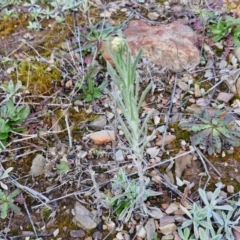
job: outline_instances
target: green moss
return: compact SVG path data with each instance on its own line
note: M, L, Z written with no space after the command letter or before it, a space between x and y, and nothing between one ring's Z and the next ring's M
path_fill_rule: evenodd
M114 19L114 25L117 25L123 22L126 18L126 13L122 11L119 9L114 13L116 14L112 14L111 18L112 18L113 21Z
M60 82L61 74L59 70L53 67L50 67L49 64L36 61L31 62L23 61L18 66L17 72L12 73L11 76L15 81L20 80L21 80L23 85L28 88L31 94L36 95L40 94L45 95L49 95L53 93L54 93L54 82L58 82L60 85Z
M206 91L210 89L211 87L212 89L212 86L210 82L208 81L203 81L199 83L199 87L205 89Z
M156 0L156 2L162 5L164 4L165 0Z
M46 219L47 220L50 216L52 212L51 210L47 208L43 208L42 210L42 214L45 220Z
M27 16L24 14L20 14L18 18L2 19L0 21L0 39L3 39L8 36L15 32L19 31L26 27L28 24Z
M225 48L221 49L217 47L213 47L213 49L218 57L222 57L223 51L224 53L224 49Z
M24 157L20 158L18 158L15 160L8 161L4 164L4 168L13 167L13 172L19 176L24 176L29 173L31 168L32 162L37 153L33 153L35 154L29 154ZM34 142L34 144L39 145L37 141L38 141L37 139L33 139L31 142ZM29 142L31 141L27 141ZM27 149L26 151L28 151Z
M170 122L169 127L174 129L174 135L175 135L177 140L184 140L188 142L190 142L191 133L189 131L183 130L179 127L179 123L171 123Z
M69 124L72 128L72 132L74 140L75 139L79 139L77 138L82 137L82 133L79 130L79 125L81 122L92 121L98 117L98 115L89 114L84 111L80 111L78 112L72 107L71 106L68 110L67 115L68 113ZM59 124L62 129L66 129L66 124L65 120L64 113L61 109L56 109L58 110L54 111L54 114L57 119L59 119ZM68 136L67 135L65 131L64 133L60 133L59 136L60 138Z

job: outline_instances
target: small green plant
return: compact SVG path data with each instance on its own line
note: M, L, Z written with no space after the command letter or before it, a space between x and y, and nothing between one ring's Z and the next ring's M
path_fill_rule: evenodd
M183 230L180 228L178 228L178 232L179 238L180 236L182 240L194 240L197 239L193 236L195 235L191 235L190 237L190 229L188 228L184 228L184 230Z
M193 226L194 236L195 234L196 239L199 239L199 235L201 240L203 240L202 236L200 234L200 227L202 228L209 229L207 230L212 229L212 227L211 222L207 222L206 220L207 216L207 209L197 205L198 204L194 203L191 210L189 212L186 208L182 207L181 207L190 219L186 221L182 224L182 228L185 228L189 226ZM185 232L186 235L189 232Z
M111 193L107 193L105 196L105 201L107 205L108 206L113 208L120 221L125 221L127 222L131 216L133 211L140 208L141 213L145 215L147 214L147 208L145 204L146 203L139 204L138 199L138 198L141 194L141 189L138 182L135 180L128 179L125 173L122 169L120 169L117 175L113 179L111 183L112 189ZM148 189L145 188L143 198L144 202L148 197L152 196L156 196L161 194L161 192L156 192L152 190ZM149 184L149 180L148 178L145 182L145 187Z
M33 11L31 11L30 14L30 19L33 21L38 22L38 18L40 17L39 13L41 12L37 10ZM41 28L40 26L39 30ZM30 27L30 24L29 25Z
M228 16L224 21L222 18L219 18L216 23L215 21L213 24L209 25L208 30L210 34L213 38L213 41L217 42L226 37L230 35L232 36L232 39L234 43L236 46L240 46L240 38L239 40L240 34L240 18L236 18Z
M55 18L55 12L57 11L53 10L49 10L51 9L48 7L44 9L41 11L41 15L42 13L46 19L53 18Z
M1 114L1 118L5 120L9 125L13 126L21 124L27 117L29 115L30 111L29 106L25 105L19 106L15 106L14 102L10 99L2 106L0 110Z
M15 189L14 191L7 195L5 192L5 191L0 190L0 204L1 218L4 219L7 217L7 214L10 208L14 213L18 213L20 212L20 208L15 204L14 203L14 198L22 191L19 189Z
M60 16L56 16L55 19L57 23L61 23L65 21L65 18Z
M10 176L7 174L13 170L13 167L11 167L5 170L5 171L2 169L0 169L0 187L5 190L8 190L8 186L2 181Z
M201 198L204 204L207 211L207 218L208 220L213 217L215 221L219 223L221 226L223 223L223 221L219 213L217 212L220 210L232 211L233 209L233 207L229 205L219 205L218 203L222 200L219 196L221 190L222 184L221 185L220 183L211 196L211 200L209 202L207 195L207 194L204 190L200 188L198 191Z
M112 26L109 24L103 27L102 23L98 23L94 25L92 24L91 23L88 27L88 33L83 35L83 36L86 40L90 42L94 42L99 41L106 40L109 35L118 28L116 26Z
M131 56L131 51L126 41L122 38L117 37L110 43L108 40L107 45L108 51L116 69L116 71L108 61L107 68L113 81L112 88L112 92L108 92L114 101L113 109L119 108L121 111L116 111L116 118L120 123L126 139L129 145L129 150L133 157L133 162L138 170L138 177L139 175L138 183L132 182L124 186L125 178L120 170L119 175L119 181L123 181L122 194L123 198L116 196L111 201L110 205L113 204L120 213L120 219L128 219L134 209L138 206L143 210L140 212L147 213L146 208L142 209L145 205L144 200L145 202L147 196L154 196L151 194L162 194L151 191L150 193L146 188L144 162L144 153L146 145L155 138L155 130L149 136L147 124L154 110L150 111L145 118L140 127L139 128L140 121L140 112L142 104L148 92L150 91L152 84L150 83L139 96L140 88L140 79L136 69L141 56L141 49L138 53L135 58ZM130 200L130 204L126 203Z
M156 231L153 236L153 240L157 240L158 238L158 233Z
M222 205L221 203L222 199L219 195L222 185L223 184L219 184L215 190L211 195L206 193L202 188L198 190L200 196L203 202L204 207L202 207L195 202L190 210L182 206L180 207L186 214L189 218L189 220L186 220L178 230L179 236L184 240L192 239L193 240L198 239L202 240L211 239L217 240L224 239L231 240L235 238L232 231L234 229L240 232L240 228L238 227L239 219L239 208L240 204L239 201L229 201L228 204ZM193 226L194 235L190 237L190 233Z
M42 6L38 5L38 1L36 0L31 0L28 2L26 2L22 5L27 8L28 8L28 11L31 12L38 11L38 13L41 9L41 7Z
M220 118L221 112L217 110L212 114L208 113L208 111L204 111L203 113L195 113L194 115L201 123L195 121L189 122L183 121L185 122L180 122L179 126L182 128L187 129L194 132L199 132L191 137L191 141L194 146L200 145L206 149L211 156L215 152L219 153L221 151L223 144L229 144L235 147L240 146L240 132L236 131L232 123L234 119L231 114L225 114L225 116Z
M37 21L29 21L29 25L26 27L30 30L38 31L42 28L41 24Z
M72 10L72 11L76 11L81 7L83 3L82 0L60 0L56 1L52 1L51 0L50 5L56 9L58 9L63 12L65 11Z
M3 149L6 144L7 144L9 136L12 131L20 132L25 130L27 128L25 127L20 126L23 122L28 116L30 112L30 109L28 105L24 105L16 106L13 100L16 96L21 96L21 93L18 93L18 92L22 85L18 82L15 86L11 80L8 85L1 84L0 88L4 90L6 95L6 100L3 101L3 104L0 109L0 148Z
M11 131L13 131L20 132L25 130L26 129L25 127L21 127L19 126L28 116L30 112L29 106L28 105L24 105L16 107L14 104L12 100L8 100L5 105L2 106L0 110L0 115L1 113L0 120L0 140L4 142L4 140L7 140Z
M0 85L0 89L4 90L6 95L4 96L6 96L6 100L10 100L8 99L13 98L16 96L19 96L20 97L22 93L18 91L21 89L22 85L20 82L17 82L15 85L11 79L8 84L9 85L3 84Z
M66 173L70 170L69 166L68 166L66 161L62 160L59 162L61 163L56 165L58 175L59 174Z
M0 3L0 9L2 9L10 5L20 4L22 1L20 0L1 0Z
M95 70L91 67L89 72L84 78L83 83L82 85L79 81L76 86L82 91L81 96L82 99L86 102L94 102L94 100L100 98L102 95L102 91L107 87L108 83L105 81L104 81L98 86L96 86L94 78L97 72L96 68Z
M4 20L6 20L12 18L17 18L18 17L18 13L15 9L7 10L9 9L4 9L3 14L2 12L2 17L0 17Z
M117 107L121 110L121 114L117 114L118 119L121 125L126 138L132 150L135 155L140 161L143 157L144 150L146 146L149 142L155 138L155 132L154 130L150 136L147 135L147 125L148 121L154 110L150 111L143 122L141 127L139 128L140 119L139 114L142 104L147 94L150 90L152 86L151 82L145 89L139 98L140 86L140 81L139 76L137 72L137 65L140 59L142 50L140 50L133 61L129 47L123 38L120 43L119 37L118 37L110 43L108 41L108 50L111 57L116 67L116 72L108 61L107 66L108 70L113 80L114 85L113 93L109 93L110 95L116 102Z
M14 199L21 191L20 189L16 189L12 192L7 195L7 191L9 191L8 187L4 182L9 176L9 172L12 171L13 168L11 167L5 170L1 169L0 170L0 186L3 190L3 192L0 188L0 206L1 218L4 219L7 217L7 214L9 210L9 208L15 213L21 212L18 206L14 204Z

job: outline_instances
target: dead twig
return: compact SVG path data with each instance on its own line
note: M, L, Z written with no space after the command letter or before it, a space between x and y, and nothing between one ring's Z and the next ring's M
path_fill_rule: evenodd
M172 92L170 104L166 118L166 121L165 128L162 140L162 144L161 149L164 153L165 150L164 147L167 131L169 122L170 116L172 109L173 103L173 99L175 94L177 81L177 77L175 76L174 86Z

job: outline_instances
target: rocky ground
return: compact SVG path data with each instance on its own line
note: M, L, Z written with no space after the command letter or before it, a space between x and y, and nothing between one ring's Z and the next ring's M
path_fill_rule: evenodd
M239 1L177 1L133 0L119 1L89 0L75 6L62 0L56 6L49 1L17 1L13 3L0 3L0 56L1 106L5 106L7 99L12 98L15 107L29 105L29 113L22 123L26 128L20 133L12 129L1 152L0 164L0 209L3 214L4 202L9 208L5 217L1 214L0 229L0 239L113 239L117 240L138 239L176 239L199 239L194 228L188 227L193 237L182 237L179 229L190 219L187 211L196 203L200 206L207 205L198 189L205 190L210 202L216 192L219 205L230 204L224 211L232 210L231 225L225 225L225 232L230 231L230 236L221 235L219 239L240 239L238 204L226 200L239 201L240 165L239 102L240 88L239 68L240 60L240 38ZM144 181L148 183L148 188L159 194L148 197L144 202L146 215L141 213L142 206L136 205L128 219L121 219L116 206L109 207L105 201L124 193L114 190L114 180L122 168L128 181L139 187L139 174L129 142L125 135L124 128L117 116L122 114L109 93L114 93L113 80L106 62L114 64L107 47L107 40L114 41L122 35L126 40L134 57L142 48L142 55L137 65L140 82L139 94L151 83L151 88L141 105L140 111L139 132L148 112L153 112L149 120L146 135L156 132L155 136L144 148ZM11 81L21 84L18 90L5 89ZM0 140L4 139L5 130L0 126ZM8 119L9 114L5 114L1 108L1 119ZM212 224L215 231L219 226L215 219ZM16 189L20 190L11 199L11 193ZM125 195L119 201L131 201ZM2 174L9 168L9 175Z

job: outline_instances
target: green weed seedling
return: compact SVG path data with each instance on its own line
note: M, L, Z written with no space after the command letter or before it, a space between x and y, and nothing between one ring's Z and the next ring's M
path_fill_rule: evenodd
M236 18L228 16L224 21L222 18L219 18L217 22L215 22L208 27L208 31L213 38L213 41L217 42L226 37L230 35L231 35L235 46L240 46L240 38L239 40L240 34L240 18Z
M100 85L96 87L95 85L95 81L93 79L89 79L87 82L87 86L86 87L82 87L83 95L82 93L85 102L94 102L94 100L99 98L103 95L102 94L101 92L107 87L107 82L104 82Z
M14 191L7 195L6 193L5 195L5 191L0 190L0 204L1 218L4 219L7 217L7 214L10 208L14 213L18 213L20 212L20 208L15 204L14 203L14 198L22 191L19 189L15 189Z
M114 32L117 28L117 27L109 25L109 24L104 27L103 26L101 23L98 23L94 25L92 24L90 24L89 28L89 32L83 36L85 39L91 42L102 41L106 40L109 35Z
M22 85L20 82L17 82L15 85L11 79L8 84L9 85L3 84L0 85L0 89L4 90L6 95L5 95L7 100L10 100L8 99L15 97L13 96L18 96L20 97L22 93L18 91L21 89Z
M127 222L131 216L133 211L138 208L139 208L138 198L141 194L141 189L138 182L134 180L128 179L125 173L121 168L118 173L113 179L111 184L112 186L112 191L113 197L110 197L108 193L105 196L105 201L107 206L112 207L118 217L120 221L122 220ZM148 197L160 195L162 193L147 189L145 187L145 189L143 197L144 202ZM147 215L147 210L144 206L144 203L141 207L140 211L144 214ZM146 183L145 181L145 185L146 187L149 183L149 179L147 179Z
M0 9L2 9L10 5L20 4L21 2L21 0L1 0L0 3Z
M189 218L189 220L186 220L178 230L179 236L184 240L192 239L193 240L198 239L202 240L211 239L217 240L224 239L231 240L235 238L232 231L234 229L240 233L239 221L239 217L240 209L239 211L240 201L229 201L223 205L221 202L222 198L218 196L221 190L222 184L220 183L209 198L207 194L201 187L198 191L202 201L203 207L202 207L195 202L190 210L180 205L181 208ZM195 233L190 237L191 230Z
M69 166L68 166L66 161L62 160L59 162L61 163L56 165L58 175L59 174L67 173L70 169Z
M1 169L0 170L0 187L5 190L8 190L8 186L2 181L10 176L7 174L13 170L13 167L11 167L9 168L4 171Z
M186 208L182 207L181 207L190 219L186 221L182 224L182 228L187 228L185 227L193 226L194 234L197 239L199 238L199 228L202 227L206 228L207 229L212 229L211 222L207 222L206 220L207 216L207 209L197 205L198 204L194 203L191 210L189 212Z
M26 27L30 30L38 31L42 28L41 24L37 21L29 21L29 25Z
M56 17L55 16L55 10L50 10L49 6L48 8L47 6L46 8L41 11L41 12L45 17L47 19Z
M144 100L147 94L150 90L152 88L152 84L150 82L139 97L140 87L140 80L139 76L137 72L137 65L141 57L142 50L140 50L133 61L129 47L124 39L117 37L112 42L107 44L108 51L116 67L116 71L108 61L107 68L113 80L114 85L113 93L108 93L116 102L117 107L121 110L122 114L117 114L118 119L121 125L126 138L133 152L140 162L143 157L143 153L146 146L149 142L155 138L155 131L153 131L151 135L147 135L147 124L154 110L150 111L143 122L141 128L139 129L140 116L139 116L141 107ZM119 89L116 92L115 89Z
M19 189L15 189L14 191L7 195L6 192L8 191L8 187L3 181L7 179L9 176L9 172L12 171L13 168L11 167L5 170L1 169L0 170L0 186L3 190L0 189L0 206L1 218L4 219L7 217L7 214L10 208L14 213L16 213L20 212L20 210L18 206L14 204L14 198L22 191Z
M0 149L3 149L4 147L7 143L9 136L12 131L19 132L25 131L27 127L20 126L23 122L28 116L30 112L30 109L28 105L24 105L16 106L14 103L13 99L17 96L21 96L21 93L18 93L18 92L22 85L18 82L15 86L11 80L8 85L1 84L0 88L4 90L6 95L6 100L3 104L0 109Z
M215 113L211 115L206 110L202 113L195 113L194 115L200 122L180 122L179 126L184 129L187 129L193 132L199 132L191 137L191 141L194 146L200 145L205 147L210 155L211 155L215 152L219 153L221 151L223 143L227 143L235 147L240 146L240 132L236 131L233 125L229 124L234 120L230 114L226 114L223 118L220 117L221 113L220 111L215 111Z
M55 9L59 9L61 12L70 11L68 10L76 11L82 6L83 2L82 0L60 0L56 1L52 1L50 2L51 6L55 8Z
M81 97L85 102L94 102L94 100L100 98L102 95L102 91L106 88L108 84L106 81L102 82L103 83L98 86L96 86L94 78L97 72L97 69L93 70L95 69L90 68L89 74L86 74L85 78L84 76L83 84L79 81L76 86L80 89L82 90Z
M23 127L19 126L28 116L30 112L29 106L27 105L23 106L15 107L13 101L9 100L6 104L1 107L0 112L1 116L0 117L0 140L2 144L1 144L0 148L3 148L7 143L8 138L11 131L20 132L25 131L27 127Z
M195 240L197 239L193 236L195 235L191 235L190 237L190 230L189 228L185 228L183 231L180 227L178 230L178 234L181 238L183 240Z
M17 18L18 17L18 13L15 9L7 10L9 9L4 9L3 14L2 12L2 17L0 17L4 20L7 20L11 18Z
M206 193L202 188L198 189L199 194L204 204L207 211L207 218L209 219L213 217L216 222L221 225L223 224L223 221L221 216L219 213L219 211L224 211L224 210L228 211L232 211L233 209L233 207L229 205L219 205L218 203L220 202L221 198L219 198L219 195L221 190L222 184L218 184L220 185L216 188L211 197L211 200L209 201Z
M142 215L146 215L150 214L144 202L149 196L161 195L163 193L153 191L147 188L148 182L146 182L144 164L144 152L147 144L155 138L155 130L149 136L147 124L154 110L150 111L145 118L140 128L139 129L140 117L140 112L142 104L147 94L150 90L152 86L151 82L140 95L140 79L137 70L137 65L141 57L141 51L139 51L136 57L132 57L130 49L126 41L122 38L116 36L111 43L107 42L108 51L114 63L115 69L108 61L107 68L112 80L112 92L108 91L108 93L114 101L114 109L119 108L121 112L116 111L116 117L121 125L125 137L129 145L129 150L133 157L133 161L137 168L139 179L136 181L127 179L123 171L119 170L118 174L112 184L113 189L117 187L118 191L113 192L113 198L107 199L107 203L114 208L119 219L126 221L130 218L132 213L135 209L139 209Z

